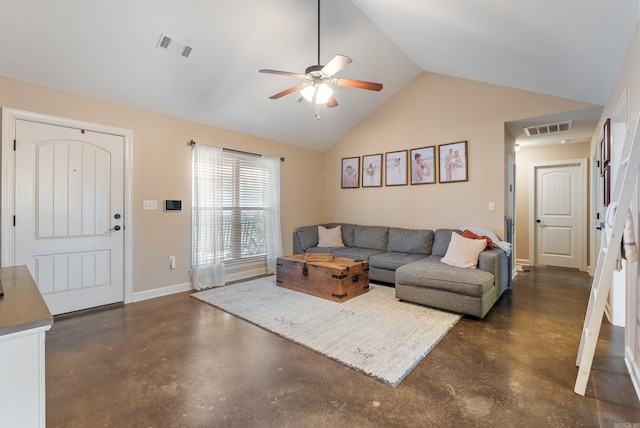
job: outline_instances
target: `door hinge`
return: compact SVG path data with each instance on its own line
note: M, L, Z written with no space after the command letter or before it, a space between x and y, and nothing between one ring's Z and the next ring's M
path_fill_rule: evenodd
M13 225L15 228L16 224L16 217L14 214L13 219Z
M16 151L16 146L17 142L15 138L13 141L13 150Z

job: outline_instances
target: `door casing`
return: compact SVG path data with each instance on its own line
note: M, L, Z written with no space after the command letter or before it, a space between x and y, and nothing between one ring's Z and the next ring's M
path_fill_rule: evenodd
M587 244L587 232L586 228L587 220L587 206L586 202L587 194L587 159L569 159L565 160L540 162L532 162L529 166L529 184L530 182L529 194L529 258L532 264L536 264L536 237L535 233L536 221L536 184L536 172L538 168L566 165L579 165L579 178L583 184L582 199L580 205L582 210L580 231L583 244L580 249L580 271L587 271L587 259L586 254Z
M2 149L1 174L2 184L0 188L0 198L2 205L0 212L0 229L1 233L0 248L0 262L2 266L14 266L15 240L13 222L13 218L15 211L15 187L16 181L14 141L17 120L22 120L79 129L120 136L124 138L124 205L123 216L126 221L123 232L124 236L124 302L129 303L133 301L132 295L133 275L133 248L132 244L133 228L132 209L132 156L133 134L132 130L36 113L8 108L2 108Z

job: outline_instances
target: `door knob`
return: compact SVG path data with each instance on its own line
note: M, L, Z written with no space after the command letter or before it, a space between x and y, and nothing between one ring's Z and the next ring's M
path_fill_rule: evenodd
M107 230L112 230L117 231L121 230L121 226L117 225L112 228Z
M541 223L541 220L539 219L536 220L537 223Z

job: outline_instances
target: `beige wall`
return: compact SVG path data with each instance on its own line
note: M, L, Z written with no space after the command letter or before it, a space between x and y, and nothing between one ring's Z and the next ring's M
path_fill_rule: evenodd
M620 313L624 314L626 330L625 339L625 360L633 381L637 385L640 380L640 368L637 364L640 360L640 298L640 270L632 263L625 268L624 280L618 275L614 275L607 311L607 315L610 319L620 318ZM640 112L640 29L637 28L616 81L605 105L598 129L591 142L591 153L595 153L600 137L600 129L607 118L613 117L621 97L626 94L629 126L633 129L637 124ZM631 202L636 235L636 242L638 242L640 211L640 198L636 192ZM614 169L618 168L615 157L612 159ZM626 279L626 284L621 289L619 285Z
M0 106L86 121L133 130L133 242L134 254L133 291L138 292L189 282L191 169L188 141L192 139L202 143L286 158L282 166L282 228L284 253L292 252L292 232L298 226L330 221L431 228L482 225L502 234L505 209L505 155L511 148L505 146L504 122L593 107L585 103L430 73L422 73L327 152L322 153L193 122L0 77ZM469 140L469 182L415 186L349 189L340 189L340 172L341 158L394 151L460 141ZM185 208L178 214L142 210L142 200L183 199ZM177 269L171 272L167 266L170 254L177 256ZM495 202L495 211L488 211L487 206L490 201Z
M133 291L137 292L190 282L188 271L190 265L191 151L187 143L192 139L200 143L286 158L281 168L282 235L285 254L292 252L292 232L297 226L321 222L323 205L322 195L323 153L280 143L189 121L59 91L0 77L0 106L101 124L133 130ZM183 210L179 213L164 213L161 208L156 211L142 211L142 200L158 200L160 204L165 199L183 199ZM167 258L175 254L177 267L175 271L169 270ZM300 177L317 177L313 180L304 180Z
M594 105L555 97L452 77L423 72L326 153L325 206L324 211L327 221L339 221L363 224L437 228L467 225L488 227L503 236L506 210L505 186L507 176L505 156L513 147L505 147L508 140L513 145L513 139L505 137L505 122L521 119L589 108ZM469 182L396 187L340 189L340 167L342 158L394 151L468 140ZM488 211L488 202L495 202L495 211Z
M530 208L529 204L530 190L533 183L530 183L530 163L575 159L588 159L590 154L590 142L538 147L524 147L516 153L516 237L516 257L518 261L527 262L531 260L529 256L529 228L531 220L529 214ZM587 215L586 225L588 233L590 228L589 208L589 200L585 199L584 211ZM590 190L586 190L588 196ZM584 244L588 246L588 240Z

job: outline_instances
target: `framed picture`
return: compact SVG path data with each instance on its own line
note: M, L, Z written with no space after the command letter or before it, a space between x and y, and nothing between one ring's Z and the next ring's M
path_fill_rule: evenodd
M386 161L385 159L386 166L385 170L386 174L386 186L407 185L407 149L402 151L390 152L386 153Z
M467 141L461 141L440 145L438 147L439 175L439 182L442 183L459 182L468 181L468 160Z
M603 183L603 204L606 208L610 204L611 194L611 166L607 165L604 170L603 175L604 182Z
M605 168L610 164L611 150L611 121L609 117L605 122L603 126L603 141L604 143L602 149L602 160L603 168Z
M343 189L348 188L358 188L359 186L360 157L354 157L350 158L342 158L341 179L341 186Z
M605 164L605 143L604 138L600 141L599 146L599 152L597 155L599 159L599 163L600 175L602 177L604 177L605 173L605 169L606 165Z
M432 184L436 182L435 157L435 146L428 146L430 147L418 148L410 150L410 161L411 183L412 185L423 184Z
M374 154L372 155L366 155L362 157L362 187L382 187L382 164L383 154Z

